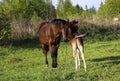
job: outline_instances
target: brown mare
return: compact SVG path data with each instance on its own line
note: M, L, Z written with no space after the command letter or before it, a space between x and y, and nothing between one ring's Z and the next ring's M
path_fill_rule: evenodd
M75 60L75 64L76 65L75 67L77 71L77 69L80 68L80 57L79 56L81 56L84 64L84 68L86 72L86 62L85 62L85 57L84 57L84 46L83 46L83 39L82 38L88 34L88 32L84 34L81 34L80 36L78 32L78 26L77 26L78 21L75 21L76 20L70 22L71 37L70 37L70 43L72 47L72 51L73 51L73 56ZM80 53L81 53L81 54ZM80 54L80 55L79 55Z
M50 22L42 22L39 26L38 35L39 33L39 38L42 48L43 52L45 55L45 61L46 65L48 65L47 54L48 51L50 51L52 59L52 67L55 68L57 67L57 61L58 49L60 42L62 36L65 42L69 41L68 40L68 30L69 22L61 19L55 19Z

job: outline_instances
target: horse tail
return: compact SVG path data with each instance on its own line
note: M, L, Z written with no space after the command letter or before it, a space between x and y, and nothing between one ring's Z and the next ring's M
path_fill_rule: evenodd
M38 25L38 29L37 33L39 33L40 29L47 23L49 22L43 22Z
M85 32L87 33L81 34L76 36L75 38L84 37L88 35L89 33L90 32Z

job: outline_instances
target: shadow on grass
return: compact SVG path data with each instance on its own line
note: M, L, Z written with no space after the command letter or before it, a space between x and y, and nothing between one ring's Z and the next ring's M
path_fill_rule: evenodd
M40 49L41 47L40 42L38 38L32 38L34 39L29 39L17 40L13 40L12 45L13 47L22 48L30 48L31 49L36 48ZM63 42L62 40L61 42Z
M32 48L30 49L35 48L41 48L40 45L39 39L35 38L34 39L30 39L18 40L13 40L13 44L12 45L13 47L24 48Z
M98 62L107 61L107 63L118 64L120 64L120 56L110 56L108 57L98 58L90 60L91 61ZM109 62L108 63L108 61L109 61Z
M73 80L74 76L75 76L75 72L72 72L66 75L57 76L55 79L55 81L66 81Z

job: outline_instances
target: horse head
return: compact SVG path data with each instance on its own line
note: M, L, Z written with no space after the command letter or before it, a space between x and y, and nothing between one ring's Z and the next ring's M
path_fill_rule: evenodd
M63 23L63 26L61 30L64 42L68 42L69 40L68 34L69 30L68 32L69 26L69 24L66 20L64 25Z
M59 23L61 34L62 32L62 35L64 42L68 42L69 41L68 32L69 26L69 22L65 20L61 19L55 19L52 21Z

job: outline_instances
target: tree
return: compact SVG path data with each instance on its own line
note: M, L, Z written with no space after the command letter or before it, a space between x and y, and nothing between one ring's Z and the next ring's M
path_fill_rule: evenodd
M107 17L108 18L109 17L114 18L112 17L117 17L120 13L120 0L106 0L105 4L100 3L102 4L101 5L97 13L97 15L104 16L102 17Z
M74 12L77 13L79 15L81 15L83 11L84 11L82 7L81 7L77 4L75 7L76 11Z
M9 13L6 13L4 9L0 7L0 45L4 45L9 44L7 43L11 40L12 36L10 25L10 18L8 17L10 17Z
M44 0L46 1L40 0L32 0L31 3L32 6L34 10L37 14L38 16L45 20L46 19L51 19L57 16L56 15L56 14L54 6L53 6L51 1L49 0Z
M74 12L73 7L71 1L72 0L65 0L63 7L64 7L64 13L66 17L67 15L67 17L72 15L73 13L71 12Z
M83 11L82 15L83 17L87 17L91 18L95 13L96 15L96 10L94 6L88 9L86 4L86 10Z
M62 0L58 0L57 8L56 13L57 11L57 16L60 17L65 17L65 16L64 12L65 14L64 9L64 1Z
M0 40L2 39L6 39L6 35L7 36L9 32L12 33L14 33L15 39L15 37L20 39L21 38L28 36L32 36L32 34L30 35L31 32L35 32L36 23L37 21L37 26L40 19L43 20L48 20L56 17L56 12L51 0L2 0L0 3L0 23L3 23L0 26L1 30L0 31ZM9 31L12 30L14 31ZM6 24L7 22L7 26Z
M66 1L62 0L60 0L58 1L57 10L57 16L59 17L66 18L76 16L81 15L82 11L83 13L83 8L78 5L78 4L75 6L73 6L71 0L64 0Z

